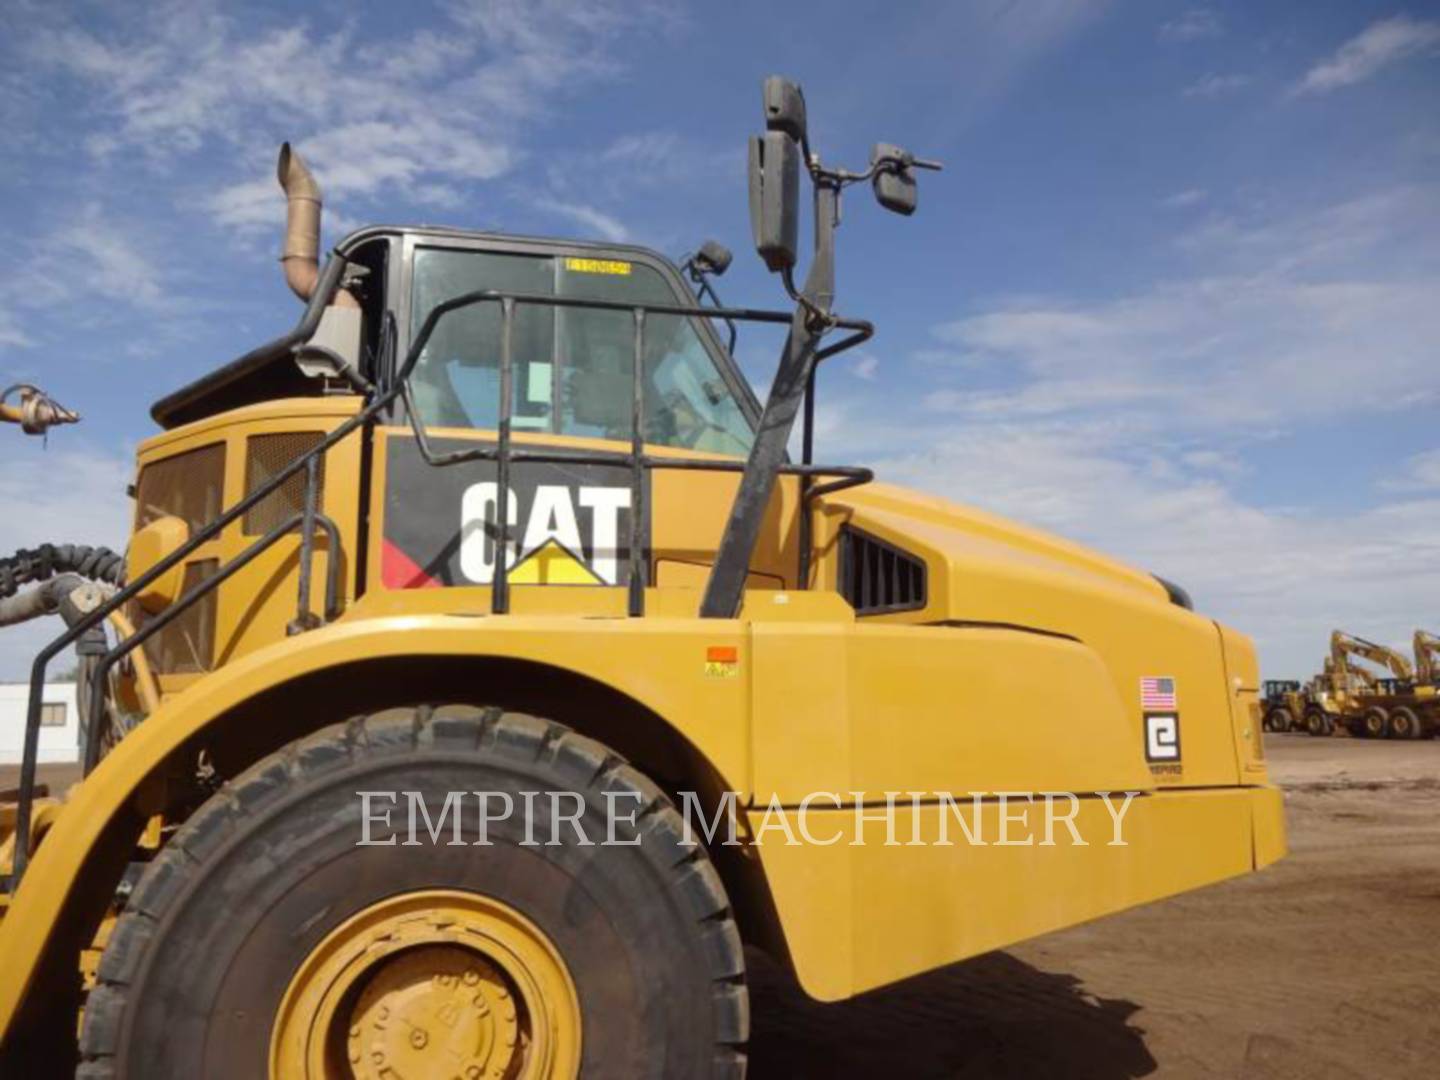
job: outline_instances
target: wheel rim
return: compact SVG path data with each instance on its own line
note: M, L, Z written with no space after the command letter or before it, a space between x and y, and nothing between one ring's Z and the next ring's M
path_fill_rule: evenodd
M1386 718L1383 714L1375 713L1371 713L1366 715L1365 724L1366 731L1370 736L1378 738L1383 736L1386 722Z
M558 949L536 925L508 905L478 894L449 890L424 890L388 898L369 906L332 931L305 959L292 977L277 1014L270 1046L270 1075L283 1080L353 1078L455 1076L473 1080L530 1080L578 1075L582 1035L578 994Z

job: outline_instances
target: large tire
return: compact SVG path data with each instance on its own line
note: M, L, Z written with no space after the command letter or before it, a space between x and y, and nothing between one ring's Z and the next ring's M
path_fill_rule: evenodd
M1423 734L1423 729L1421 721L1415 711L1407 707L1401 706L1393 710L1389 719L1389 734L1391 738L1407 740L1421 738Z
M1329 714L1317 708L1307 711L1306 718L1306 730L1312 736L1319 737L1332 735L1334 730L1334 723Z
M1358 733L1367 738L1378 739L1389 738L1391 729L1391 716L1386 710L1378 706L1372 706L1365 711L1358 727Z
M578 1012L578 1054L585 1077L743 1077L749 1016L742 947L721 881L701 846L686 844L680 816L656 785L601 745L558 724L490 709L451 706L393 710L328 728L261 761L215 795L181 828L145 873L111 936L85 1009L79 1077L246 1079L268 1075L271 1034L318 955L395 898L443 890L465 903L496 904L554 945ZM450 826L431 844L421 822L418 846L361 846L361 791L423 791L432 817L438 820L446 792L508 792L520 810L524 792L577 791L582 802L553 815L545 797L536 798L529 820L542 846L525 846L526 814L489 822L489 846L475 846L481 827L478 800L465 800L460 846L449 846ZM405 992L434 994L445 973L424 964ZM606 791L618 812L616 838L638 840L633 846L606 846ZM393 978L382 962L368 985L356 982L342 1021L382 978ZM577 844L567 815L575 810L595 847ZM339 1048L337 1076L344 1075L345 1031L322 1045ZM463 960L446 985L480 978ZM407 838L403 798L393 831ZM552 826L569 842L549 846ZM425 932L447 924L426 914ZM475 1017L486 1008L475 996Z
M1266 714L1263 725L1264 730L1275 733L1288 733L1294 725L1294 720L1288 708L1284 706L1276 706Z

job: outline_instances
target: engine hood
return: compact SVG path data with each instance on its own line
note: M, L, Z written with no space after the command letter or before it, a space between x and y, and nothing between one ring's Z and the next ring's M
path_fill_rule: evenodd
M985 512L878 483L824 501L829 526L856 528L923 560L926 567L925 605L921 610L866 616L866 621L900 621L932 625L1001 626L1069 637L1090 647L1108 671L1140 741L1147 723L1141 681L1156 678L1173 680L1185 743L1183 759L1173 766L1151 766L1159 784L1234 784L1242 771L1236 741L1249 719L1248 703L1235 695L1253 691L1253 649L1247 638L1171 601L1167 588L1151 575L1079 545Z
M970 507L889 485L873 484L846 494L831 510L844 523L868 531L926 560L930 576L929 602L920 621L1003 621L1066 634L1075 614L1069 604L1055 604L1060 596L1118 603L1141 610L1174 608L1166 587L1152 575L1058 536Z

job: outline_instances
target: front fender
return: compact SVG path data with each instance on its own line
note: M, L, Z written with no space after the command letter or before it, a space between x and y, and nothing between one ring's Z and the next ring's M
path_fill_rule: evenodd
M310 675L357 662L412 657L485 657L528 661L573 672L615 689L671 723L711 764L728 789L748 798L750 724L745 680L705 678L707 647L743 646L746 634L737 621L656 618L614 619L510 615L503 620L442 615L369 618L341 623L260 649L207 676L160 707L110 753L87 779L71 789L64 809L39 846L0 926L0 1040L5 1038L39 969L49 940L73 889L84 887L84 870L109 824L122 814L139 786L185 742L258 693Z

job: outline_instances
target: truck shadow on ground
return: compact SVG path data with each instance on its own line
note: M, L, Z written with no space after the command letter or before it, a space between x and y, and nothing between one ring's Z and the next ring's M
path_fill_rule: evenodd
M752 1010L749 1077L758 1080L887 1075L914 1080L1061 1078L1077 1080L1121 1080L1151 1075L1159 1067L1144 1044L1144 1032L1128 1022L1140 1006L1128 1001L1097 998L1085 992L1076 977L1042 971L1006 953L994 953L951 966L845 1002L827 1005L814 1002L774 963L754 952L748 954Z

